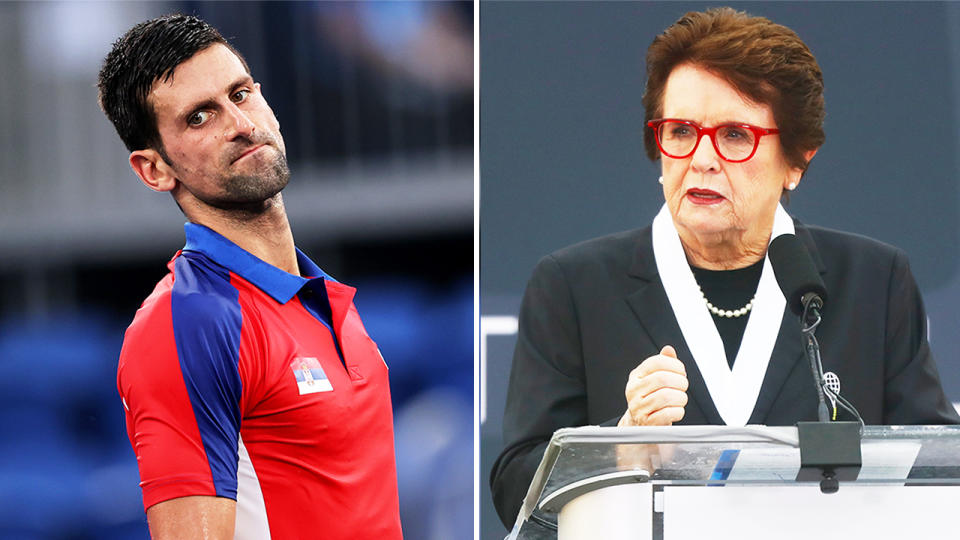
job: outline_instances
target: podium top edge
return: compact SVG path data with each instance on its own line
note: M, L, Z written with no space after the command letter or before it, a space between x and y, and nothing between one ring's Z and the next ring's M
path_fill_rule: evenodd
M616 427L587 426L558 429L554 434L550 444L562 448L577 444L623 444L709 442L759 442L774 443L797 447L799 443L797 426L773 426L753 425L743 426L683 425L677 426ZM865 426L862 439L924 439L945 437L960 439L960 426L946 425L916 425L912 426Z

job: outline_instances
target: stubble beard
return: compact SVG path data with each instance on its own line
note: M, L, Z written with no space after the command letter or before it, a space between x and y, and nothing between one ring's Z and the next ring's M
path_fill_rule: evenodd
M290 173L286 157L281 152L274 149L275 155L271 161L254 173L226 175L217 183L223 187L223 191L220 196L203 201L212 207L227 211L239 212L256 215L262 214L272 207L272 203L289 182Z

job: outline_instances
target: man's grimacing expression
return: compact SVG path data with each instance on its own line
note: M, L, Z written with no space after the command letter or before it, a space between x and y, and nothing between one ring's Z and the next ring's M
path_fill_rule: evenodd
M276 117L260 92L260 84L254 82L237 56L225 46L218 43L200 51L176 67L172 76L166 81L156 81L148 99L153 109L169 166L180 185L172 189L186 191L175 195L181 203L188 202L180 198L194 198L212 207L229 209L254 205L271 198L286 186L289 177L284 144Z

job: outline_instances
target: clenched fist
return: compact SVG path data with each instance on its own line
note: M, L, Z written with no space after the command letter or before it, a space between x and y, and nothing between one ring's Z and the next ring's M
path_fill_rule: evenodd
M617 426L627 426L670 425L682 419L684 415L684 408L688 400L686 393L688 384L684 364L677 359L676 350L668 345L663 347L659 354L647 358L631 371L625 389L627 408Z

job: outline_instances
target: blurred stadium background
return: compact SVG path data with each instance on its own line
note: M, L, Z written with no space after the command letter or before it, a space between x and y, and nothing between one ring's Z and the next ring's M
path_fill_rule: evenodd
M134 456L127 439L114 374L124 330L140 303L166 271L165 263L183 243L182 216L170 198L142 187L126 163L127 152L96 104L96 74L111 43L136 22L173 11L197 14L219 28L245 56L282 124L293 174L285 198L297 244L333 276L358 288L356 304L391 368L402 520L407 539L467 539L473 532L472 385L473 8L470 2L262 3L258 2L0 3L0 301L0 539L131 539L148 537Z

